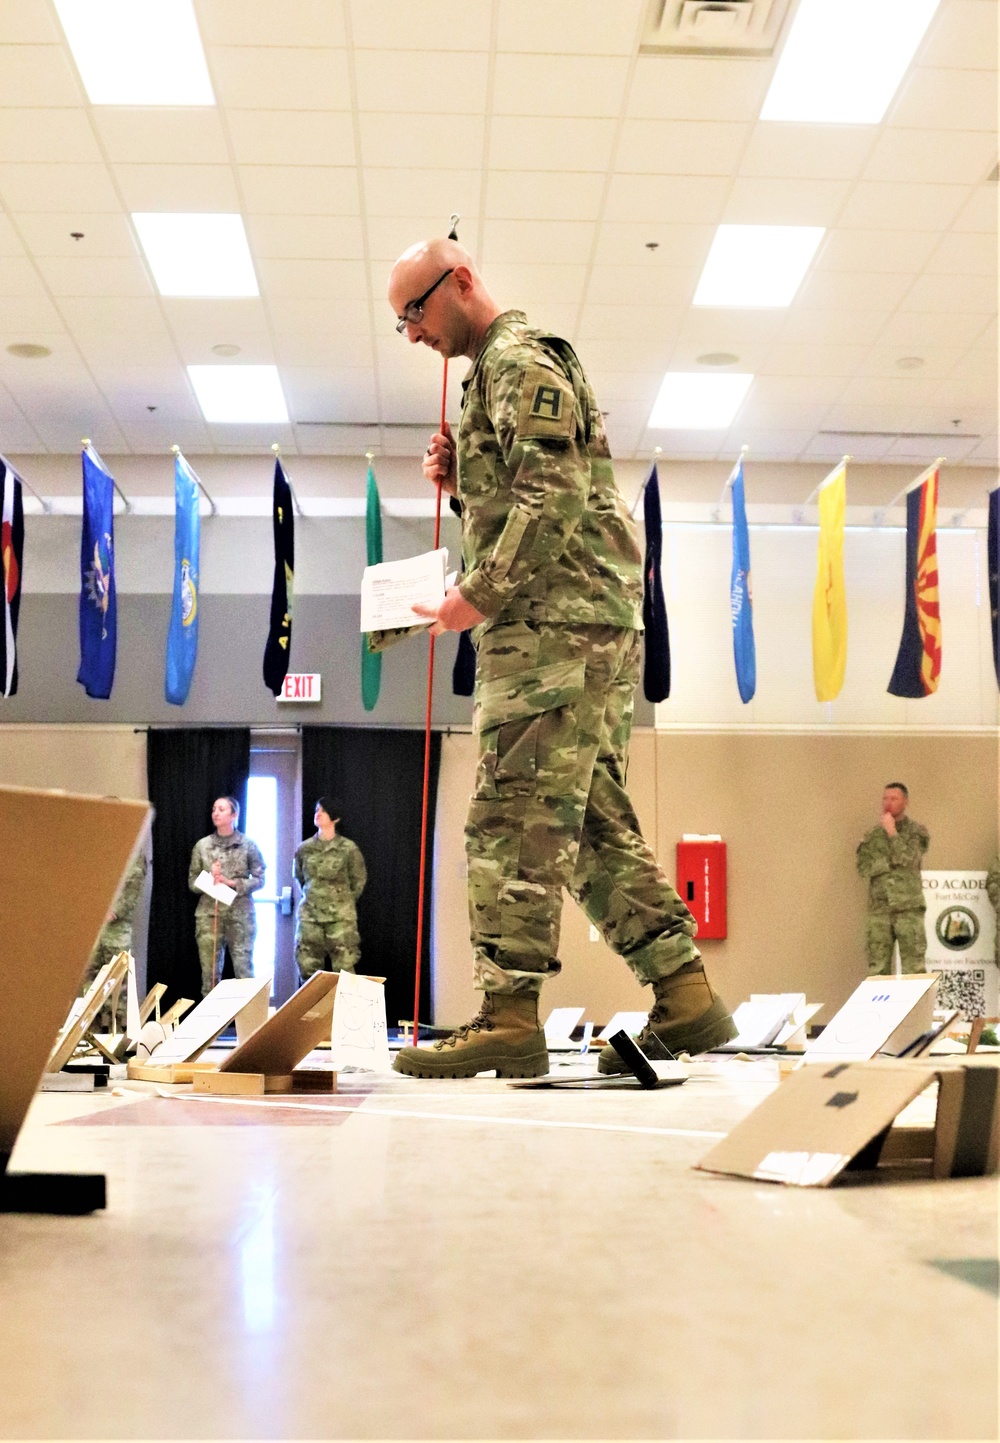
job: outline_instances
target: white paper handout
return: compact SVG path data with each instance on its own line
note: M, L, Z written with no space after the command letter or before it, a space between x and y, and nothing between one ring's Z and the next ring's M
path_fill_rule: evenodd
M339 974L334 1000L331 1028L331 1065L337 1072L348 1066L378 1072L388 1072L393 1070L389 1054L385 1006L384 983L366 976L341 970Z
M869 1060L882 1050L894 1055L931 1026L937 983L935 975L904 977L873 976L862 983L826 1026L820 1036L806 1044L804 1062Z
M416 556L366 567L362 575L360 631L367 632L429 624L428 620L411 610L414 603L436 608L444 601L447 548L442 548Z
M209 872L203 870L196 879L195 887L224 906L230 906L238 894L234 889L223 883L216 883Z
M579 1051L579 1044L572 1043L571 1034L584 1015L584 1007L554 1008L543 1025L547 1048L571 1048L575 1051Z

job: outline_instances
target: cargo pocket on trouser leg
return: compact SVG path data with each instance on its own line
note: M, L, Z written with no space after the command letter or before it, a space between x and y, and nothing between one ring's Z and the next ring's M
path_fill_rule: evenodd
M474 948L476 985L489 990L538 990L544 977L560 970L556 959L562 887L571 875L582 817L582 804L575 788L577 705L583 692L585 663L562 662L495 679L481 679L475 717L480 740L480 766L466 826L471 934Z

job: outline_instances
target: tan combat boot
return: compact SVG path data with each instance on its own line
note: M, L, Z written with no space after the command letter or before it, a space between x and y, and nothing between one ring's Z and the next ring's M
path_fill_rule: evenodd
M407 1047L400 1050L394 1061L394 1070L413 1076L428 1078L467 1078L486 1071L494 1071L499 1078L527 1078L548 1073L549 1065L544 1033L537 1020L538 995L518 993L487 993L478 1016L449 1036L426 1047Z
M694 1054L720 1046L737 1036L737 1029L722 1000L712 991L700 961L693 961L672 975L653 982L655 1003L649 1014L646 1025L636 1041L642 1051L649 1051L644 1045L653 1034L674 1055L684 1051ZM624 1073L628 1070L614 1049L608 1045L599 1053L598 1070L606 1074Z

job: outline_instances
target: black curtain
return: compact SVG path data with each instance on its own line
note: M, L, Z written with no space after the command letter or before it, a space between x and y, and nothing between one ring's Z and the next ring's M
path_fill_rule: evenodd
M147 986L163 981L168 987L165 1005L182 996L198 1000L201 995L201 974L194 934L194 911L198 898L188 887L188 871L192 849L197 840L213 831L210 813L213 801L221 795L233 795L241 804L240 828L245 817L250 760L250 732L248 728L194 728L190 729L150 729L147 740L147 776L149 800L156 809L152 829L152 884L147 961Z
M425 738L422 731L307 726L302 728L302 776L303 838L315 834L313 818L316 799L324 795L339 800L342 818L338 830L357 844L365 859L369 879L357 906L361 946L360 970L385 978L387 1020L390 1026L413 1015L419 879L420 832ZM432 732L429 775L428 854L425 876L424 917L421 960L420 1022L430 1022L431 974L430 947L435 807L440 759L440 735Z

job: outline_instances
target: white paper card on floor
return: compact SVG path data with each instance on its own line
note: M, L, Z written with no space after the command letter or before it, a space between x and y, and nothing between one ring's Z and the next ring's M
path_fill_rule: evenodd
M167 1037L150 1051L146 1060L153 1066L169 1066L195 1060L224 1028L235 1022L239 1041L249 1036L267 1020L271 979L265 978L225 979L210 992Z
M803 1061L808 1063L834 1061L859 1061L871 1059L881 1052L897 1055L909 1044L932 1026L937 984L936 976L913 976L901 978L878 976L866 979L825 1027L821 1035L807 1044Z
M543 1027L547 1048L576 1048L571 1039L572 1032L584 1016L584 1007L554 1008L549 1014Z
M338 1072L350 1067L377 1072L390 1072L392 1068L389 1054L385 1004L384 984L371 978L342 970L338 975L331 1029L331 1067Z
M629 1037L636 1037L641 1032L647 1020L647 1012L621 1011L614 1014L610 1021L598 1035L599 1040L606 1042L620 1030L624 1030Z
M926 902L925 925L927 942L926 965L940 974L938 1006L956 1008L966 1021L979 1016L995 1017L1000 1009L1000 979L995 959L996 915L986 892L986 872L972 869L926 870L921 873L924 898Z
M772 995L759 995L739 1005L733 1014L733 1020L738 1030L738 1036L726 1045L727 1050L736 1051L748 1048L763 1048L771 1045L789 1019L798 998L799 994L776 994Z

